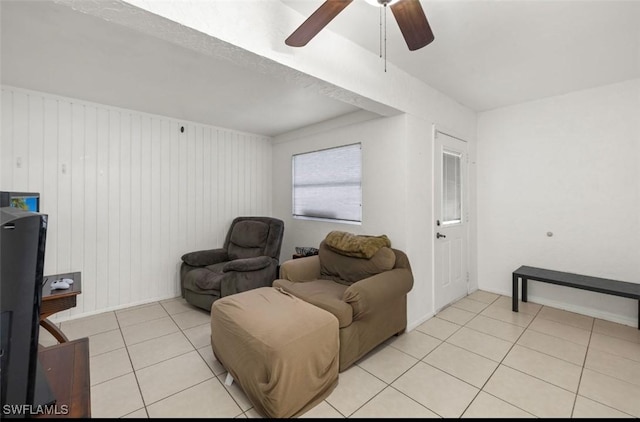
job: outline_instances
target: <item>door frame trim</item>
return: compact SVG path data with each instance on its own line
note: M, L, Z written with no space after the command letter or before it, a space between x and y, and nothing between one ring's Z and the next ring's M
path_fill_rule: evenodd
M432 283L431 287L432 299L431 307L433 310L434 315L440 311L436 309L436 283L435 279L436 273L436 259L435 220L436 220L435 205L436 201L435 196L436 191L435 187L436 179L435 169L436 149L436 140L438 133L445 135L465 143L467 146L467 181L465 189L468 203L470 200L470 179L469 175L470 153L468 149L470 145L468 141L464 139L454 131L448 129L440 130L441 125L432 123L432 143L431 147L432 153L432 178L431 189L432 187L431 204L432 219L431 228L432 253L431 260L431 275ZM469 211L466 223L467 257L466 255L467 265L467 274L470 274L470 258L471 254L469 253L471 244L470 239L470 222L471 216ZM466 281L467 293L468 295L470 283L469 276Z
M436 137L438 133L445 135L458 140L467 144L468 144L468 141L459 137L452 135L449 133L436 129L434 124L434 142L435 140L435 135Z

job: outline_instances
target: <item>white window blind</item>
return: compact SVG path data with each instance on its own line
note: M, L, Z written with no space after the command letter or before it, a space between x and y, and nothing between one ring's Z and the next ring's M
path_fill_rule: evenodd
M362 195L361 180L361 143L301 154L293 155L293 216L361 222Z
M442 203L443 209L443 224L452 224L461 222L462 208L461 164L461 155L444 151L443 157L443 199Z

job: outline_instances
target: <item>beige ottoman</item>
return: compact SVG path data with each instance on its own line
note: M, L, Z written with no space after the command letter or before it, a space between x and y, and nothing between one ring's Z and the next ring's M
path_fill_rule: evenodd
M295 417L308 410L327 397L338 383L339 347L338 320L330 313L272 287L263 287L224 297L214 302L211 309L211 342L215 356L239 385L259 413L266 417L279 418Z

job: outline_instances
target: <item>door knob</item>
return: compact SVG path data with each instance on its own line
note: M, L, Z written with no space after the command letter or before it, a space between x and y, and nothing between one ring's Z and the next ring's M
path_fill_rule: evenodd
M446 235L440 234L442 233L437 233L436 237L439 239L440 238L446 238Z

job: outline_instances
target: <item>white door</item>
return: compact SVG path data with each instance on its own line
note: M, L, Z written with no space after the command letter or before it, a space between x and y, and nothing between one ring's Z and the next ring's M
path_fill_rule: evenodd
M434 287L434 307L436 312L468 293L468 236L467 181L468 151L466 142L457 138L435 131L434 172L434 217L434 254L435 258L434 269L435 274Z

